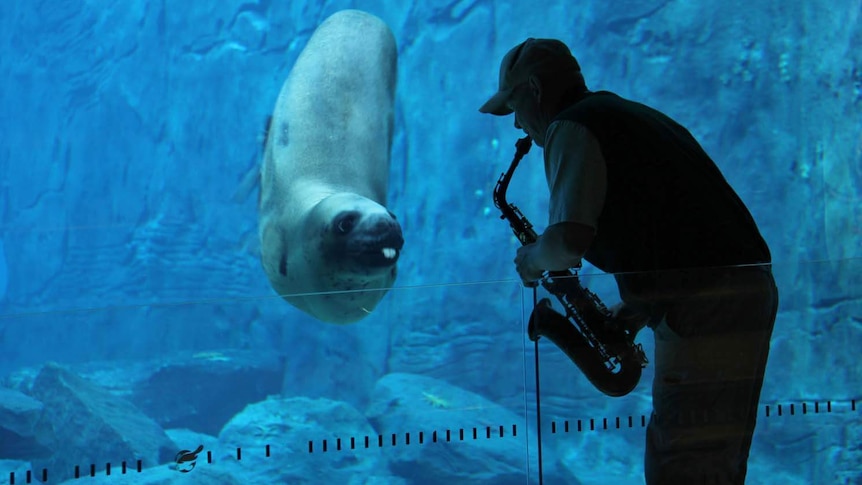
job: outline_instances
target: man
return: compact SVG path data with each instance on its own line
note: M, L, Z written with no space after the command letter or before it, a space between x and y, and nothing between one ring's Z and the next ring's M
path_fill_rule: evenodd
M646 433L645 474L647 485L700 484L743 484L778 300L770 265L771 254L748 210L695 139L685 128L657 110L607 92L589 92L579 65L565 44L557 40L529 38L508 52L501 62L498 91L479 110L494 115L515 114L515 128L523 129L544 152L545 172L550 193L549 224L536 243L519 248L514 263L524 283L532 284L546 272L578 266L582 258L603 271L614 274L619 287L623 311L650 317L655 339L653 410Z

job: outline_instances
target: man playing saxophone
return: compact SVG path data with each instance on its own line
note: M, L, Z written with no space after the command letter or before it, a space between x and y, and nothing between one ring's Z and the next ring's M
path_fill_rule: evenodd
M562 271L579 265L582 259L616 278L622 302L614 312L641 315L655 332L653 410L646 433L645 476L648 485L713 483L743 485L779 296L771 272L771 254L747 208L688 130L659 111L605 91L588 91L580 66L565 44L557 40L529 38L509 51L501 62L498 90L479 111L500 116L515 113L515 127L524 131L542 151L550 197L548 226L535 242L520 247L515 258L516 270L525 284L532 285L548 271Z

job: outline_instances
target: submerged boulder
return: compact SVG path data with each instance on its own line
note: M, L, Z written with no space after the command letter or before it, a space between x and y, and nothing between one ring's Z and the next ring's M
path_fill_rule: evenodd
M388 444L392 442L392 435L396 436L394 446L386 446L384 452L393 473L406 478L412 483L445 484L478 484L519 485L538 482L537 471L527 466L536 459L530 453L537 439L534 430L528 429L525 415L506 408L479 395L452 385L442 380L420 375L394 373L385 376L377 382L367 414L369 419ZM543 456L544 480L548 483L563 483L575 485L581 483L567 469L561 466L551 450L546 450Z
M34 427L34 435L39 442L51 451L50 457L33 461L35 469L47 468L54 477L62 479L72 475L75 466L79 466L83 474L93 463L102 470L106 463L113 463L116 468L123 459L131 463L141 460L145 468L172 461L177 451L176 447L159 425L126 400L111 393L54 363L49 363L44 366L34 382L31 390L32 396L40 400L45 407Z

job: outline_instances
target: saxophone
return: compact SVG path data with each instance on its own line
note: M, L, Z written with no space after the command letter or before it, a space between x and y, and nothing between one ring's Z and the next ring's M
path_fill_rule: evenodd
M599 391L614 397L626 395L636 387L647 361L642 345L633 343L637 330L614 318L611 313L595 294L581 285L577 275L577 267L562 271L546 272L540 281L541 286L558 299L565 311L565 316L552 308L550 299L544 298L538 302L532 311L528 327L529 338L534 342L540 337L546 337L565 353ZM527 136L516 141L516 153L508 170L500 176L493 193L494 204L503 214L499 217L508 221L515 235L523 246L536 242L538 237L531 224L515 205L506 202L506 192L512 176L520 161L531 149L531 138Z

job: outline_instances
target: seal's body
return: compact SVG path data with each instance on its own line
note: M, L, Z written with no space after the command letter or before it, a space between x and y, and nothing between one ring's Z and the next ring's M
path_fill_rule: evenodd
M397 262L403 243L400 225L386 206L392 138L396 79L397 51L392 31L379 19L362 11L346 10L332 15L316 29L281 89L268 130L262 167L259 205L262 264L273 288L288 302L320 320L333 323L352 323L371 312L395 282Z

